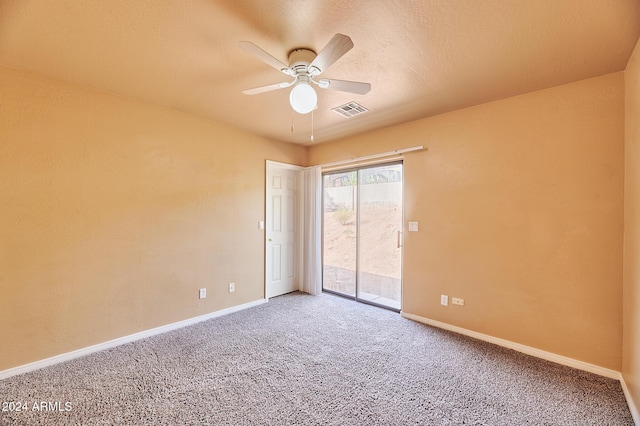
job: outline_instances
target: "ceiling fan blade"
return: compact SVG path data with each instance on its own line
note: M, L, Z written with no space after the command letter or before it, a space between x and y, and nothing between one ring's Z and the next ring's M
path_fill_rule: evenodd
M244 90L243 92L244 94L253 95L271 91L291 86L294 82L280 82L282 83L277 83L269 85Z
M318 81L318 85L322 88L335 90L363 95L367 93L371 90L371 84L369 83L349 81L342 80L328 79L323 79Z
M265 63L278 70L285 73L289 70L287 65L284 64L280 61L262 49L251 42L247 41L240 41L239 43L240 47L252 54Z
M322 50L318 54L308 67L312 75L319 75L351 49L355 46L349 36L337 33L334 36Z

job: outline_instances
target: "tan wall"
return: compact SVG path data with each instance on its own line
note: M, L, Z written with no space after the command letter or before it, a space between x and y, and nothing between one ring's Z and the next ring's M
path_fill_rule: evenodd
M625 224L624 265L623 296L624 300L623 311L623 358L622 373L636 409L640 409L640 43L639 41L628 64L625 74L625 204L624 216Z
M449 113L311 148L308 163L316 164L423 144L429 151L405 155L405 229L403 311L619 371L621 367L624 114L624 78L620 72ZM464 298L466 306L439 306L440 294ZM405 232L407 221L419 221L419 233Z
M1 370L148 329L264 298L264 236L256 224L263 218L265 159L302 164L307 159L304 147L266 140L206 120L148 104L0 67L0 314L2 335ZM225 288L230 281L236 282L236 293L228 294ZM198 288L207 287L208 298L198 299Z
M0 370L264 297L264 234L256 229L264 208L264 159L295 163L320 163L422 144L430 151L407 154L405 161L405 219L420 221L420 233L405 233L404 311L617 370L622 367L622 266L624 73L617 73L462 110L306 149L253 136L229 127L155 106L0 67L0 264L0 317L5 345L0 353ZM464 308L439 306L440 293L466 298ZM637 386L637 368L626 362L628 380ZM638 339L625 339L625 355L630 345L637 355ZM236 294L225 293L228 281L237 282ZM197 289L207 287L208 299L197 300ZM627 302L627 313L639 310Z

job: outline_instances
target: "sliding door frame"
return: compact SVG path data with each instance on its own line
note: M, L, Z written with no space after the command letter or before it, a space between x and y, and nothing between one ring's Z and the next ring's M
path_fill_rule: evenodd
M322 228L321 237L322 267L322 291L359 302L394 311L395 312L401 312L401 307L400 309L378 303L358 297L360 282L360 257L361 253L360 246L361 240L360 226L361 228L360 217L361 211L360 206L361 192L361 186L359 176L361 170L369 169L383 166L402 165L401 196L402 201L401 206L402 211L399 231L403 233L404 215L404 163L402 158L389 161L384 161L369 163L331 170L322 173L322 204L321 208L322 212L321 224ZM325 222L324 218L325 206L325 195L324 176L333 174L346 173L349 172L356 172L356 201L354 208L357 206L356 219L356 230L355 291L353 296L338 291L324 288L324 258ZM400 304L402 300L404 244L400 243L401 254L400 258Z

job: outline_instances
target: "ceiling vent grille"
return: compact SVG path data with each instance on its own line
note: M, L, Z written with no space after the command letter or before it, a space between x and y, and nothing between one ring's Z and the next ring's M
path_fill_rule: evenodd
M346 118L350 118L368 111L368 109L359 104L355 102L351 102L332 109L332 110Z

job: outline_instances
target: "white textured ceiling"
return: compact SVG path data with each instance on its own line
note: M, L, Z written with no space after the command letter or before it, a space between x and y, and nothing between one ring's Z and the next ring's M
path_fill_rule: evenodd
M42 75L129 96L225 123L274 139L309 144L311 116L294 114L288 103L288 89L248 97L241 90L286 80L285 76L239 48L238 41L250 40L286 64L288 51L302 46L318 51L338 32L350 36L356 46L325 72L322 77L370 82L373 88L366 96L319 89L318 109L314 115L316 143L403 122L624 69L640 33L640 1L631 0L279 0L0 0L0 64L31 71ZM354 100L371 111L347 120L330 109Z

